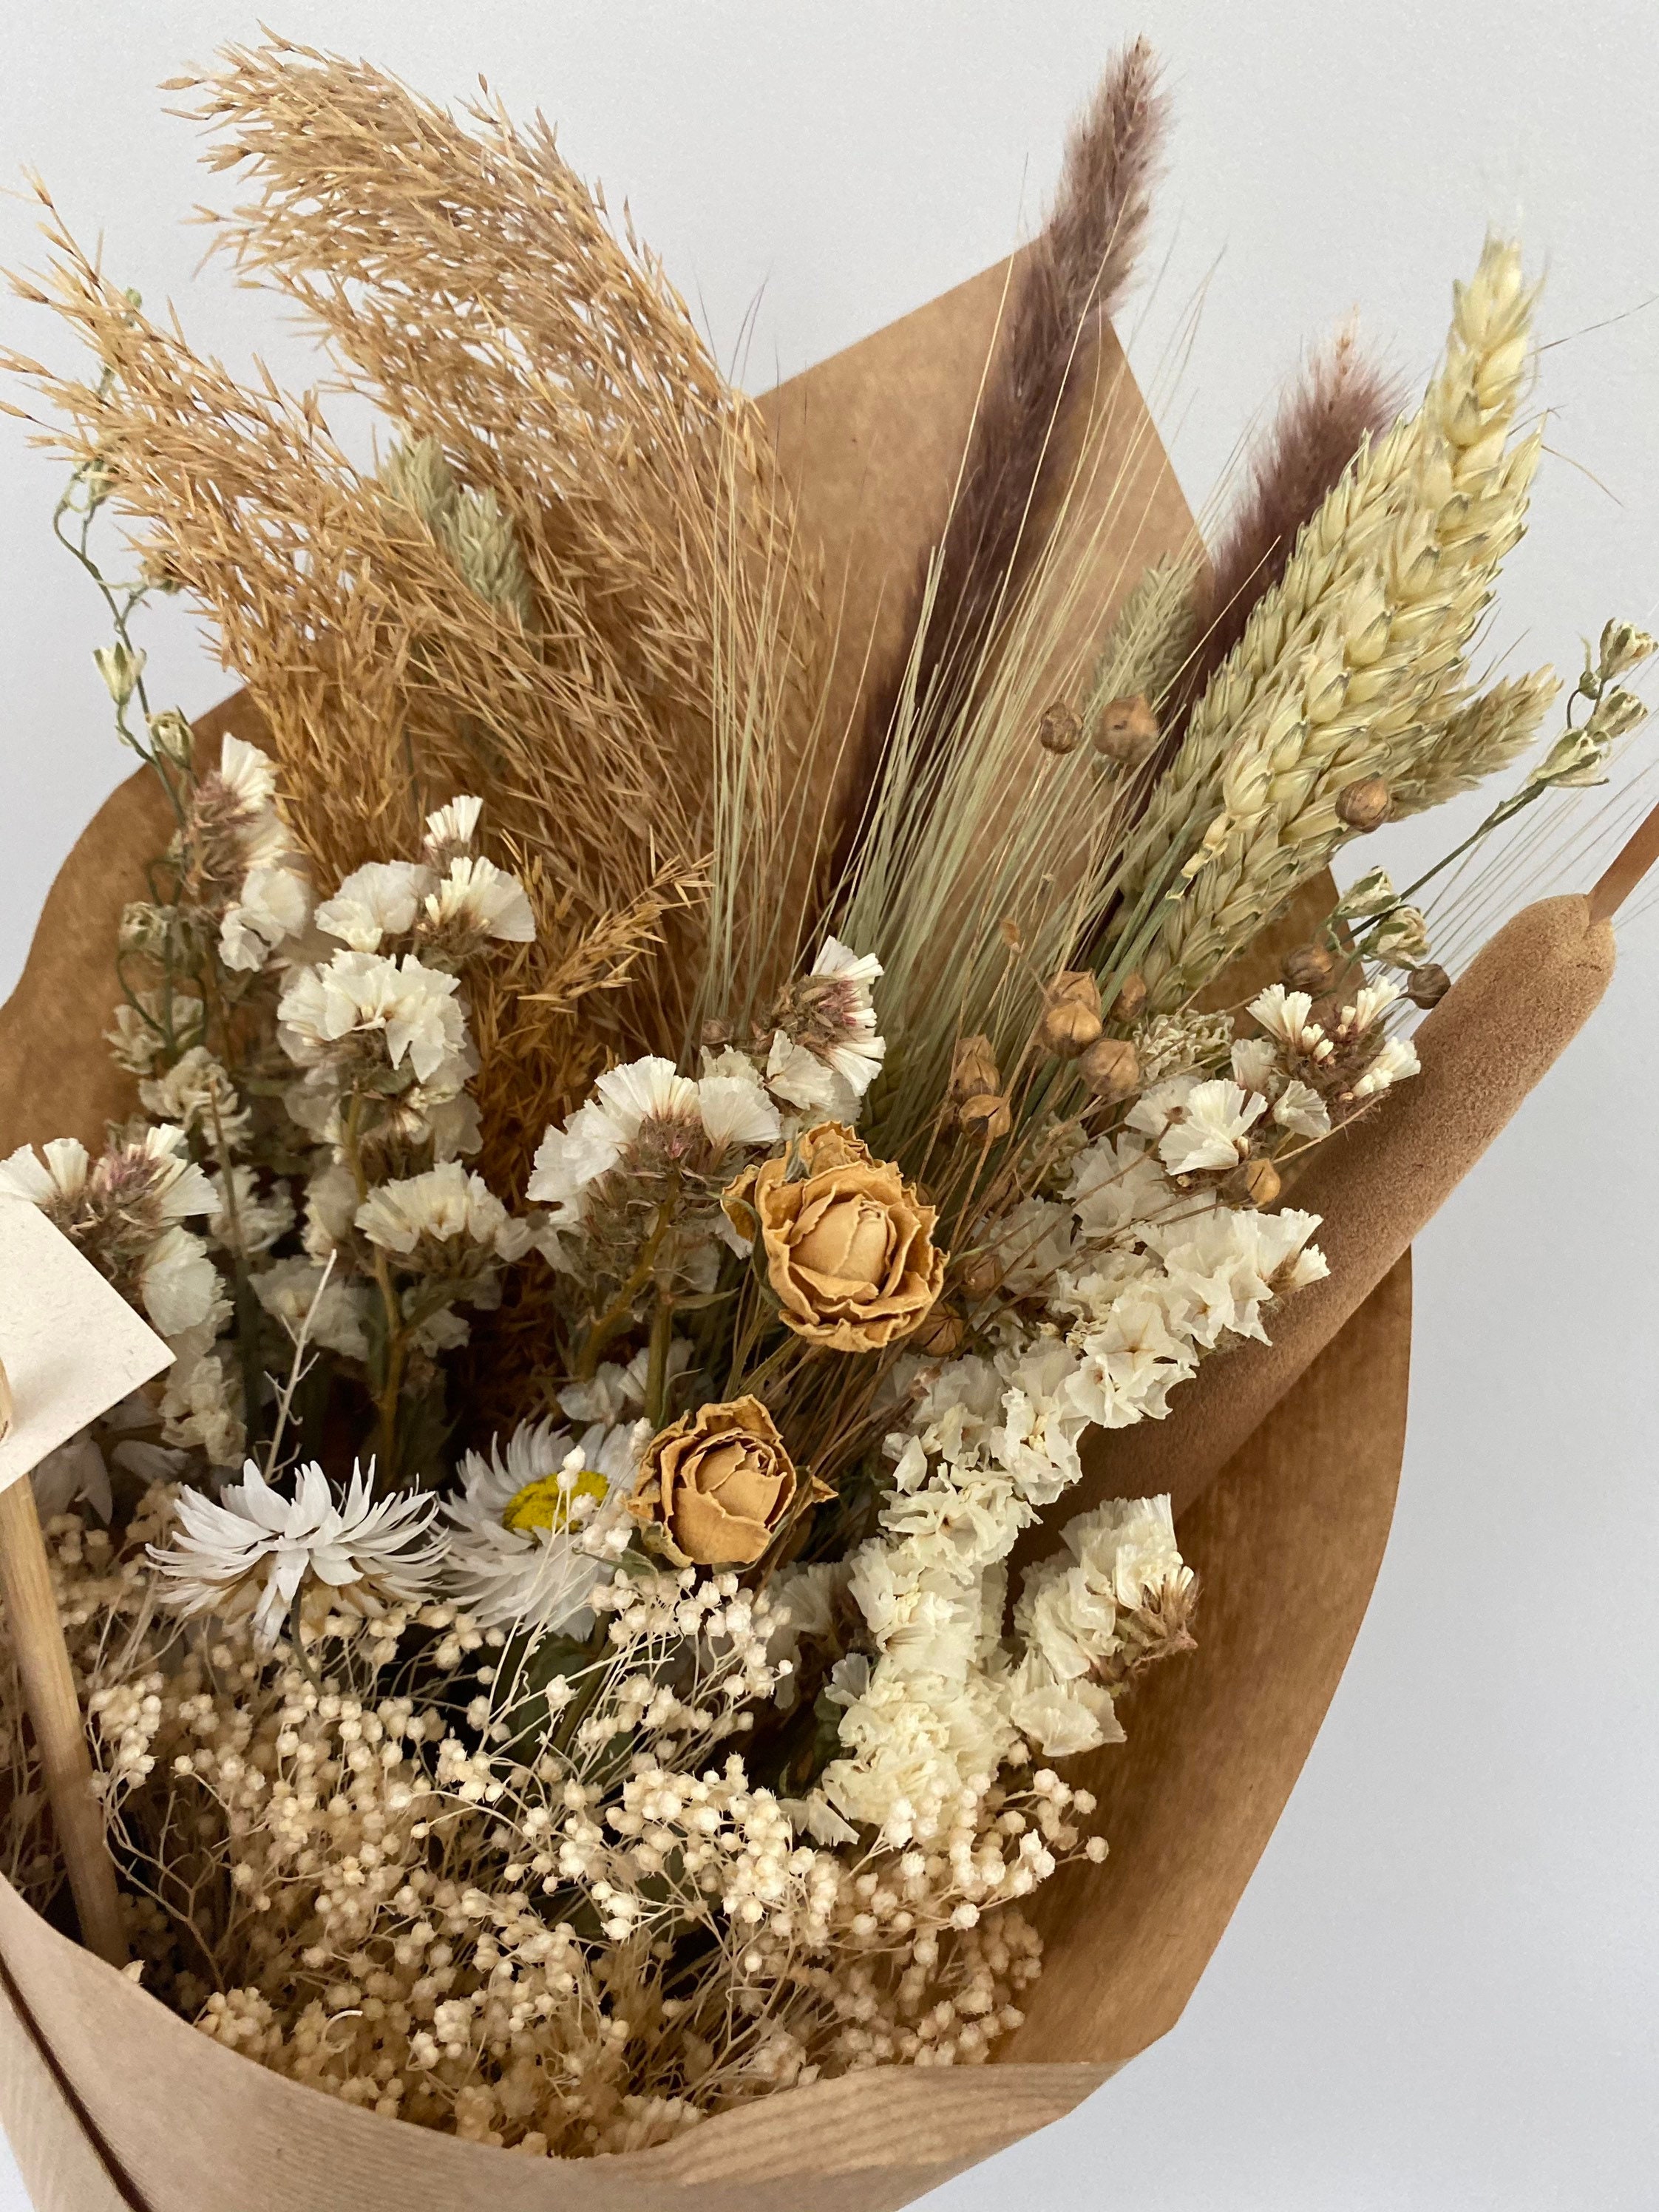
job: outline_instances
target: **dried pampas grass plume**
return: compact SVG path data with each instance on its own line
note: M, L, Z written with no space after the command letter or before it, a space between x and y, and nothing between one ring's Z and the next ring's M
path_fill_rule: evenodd
M387 418L398 441L378 472L362 471L331 434L316 394L285 397L264 374L244 386L128 301L46 209L53 268L44 286L19 286L75 326L107 374L82 380L12 359L70 422L46 440L111 471L115 502L136 522L145 556L202 605L268 725L289 816L325 884L367 860L417 848L422 813L463 788L481 793L497 855L527 857L538 943L478 972L473 1019L492 1044L479 1080L486 1172L509 1190L520 1183L529 1140L591 1073L592 1052L679 1051L690 1020L687 980L699 968L734 696L760 699L765 727L745 732L751 781L799 752L813 715L818 613L765 430L752 404L725 379L659 267L564 161L544 121L523 129L483 100L458 118L374 69L275 39L170 86L214 136L208 166L246 179L246 203L209 221L241 273L294 299L327 337L345 386ZM740 938L767 878L747 852L738 881L724 883L720 928Z
M1311 357L1282 398L1277 412L1247 457L1245 489L1210 555L1211 579L1203 603L1205 618L1184 686L1194 697L1242 637L1254 606L1280 579L1296 540L1366 441L1378 438L1401 412L1407 397L1403 382L1365 354L1352 323Z
M907 693L940 744L957 704L982 665L988 641L1038 549L1031 520L1042 495L1060 416L1076 369L1127 292L1145 239L1169 112L1149 44L1138 39L1110 64L1092 101L1073 127L1052 210L1043 230L1018 264L942 542L915 586L900 662L872 687L848 813L848 833L855 832L887 756L891 723Z

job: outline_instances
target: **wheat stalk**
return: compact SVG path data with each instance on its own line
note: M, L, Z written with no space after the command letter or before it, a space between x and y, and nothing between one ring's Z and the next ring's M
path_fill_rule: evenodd
M1343 786L1372 774L1402 779L1437 749L1464 700L1467 651L1489 604L1499 562L1522 533L1540 436L1509 442L1528 363L1533 292L1523 283L1517 247L1489 240L1474 279L1457 288L1445 360L1417 414L1362 451L1303 532L1281 581L1259 602L1243 638L1196 705L1182 744L1127 854L1106 965L1140 967L1155 1008L1181 1003L1253 935L1348 834L1335 809Z

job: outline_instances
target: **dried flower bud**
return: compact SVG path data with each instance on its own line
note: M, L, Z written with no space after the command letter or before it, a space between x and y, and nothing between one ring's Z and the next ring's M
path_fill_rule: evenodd
M1620 686L1604 691L1584 727L1603 745L1609 744L1635 728L1647 717L1647 708L1637 695Z
M94 649L93 656L110 694L118 708L124 708L135 692L145 666L146 656L143 651L131 649L118 640L115 644Z
M1426 921L1419 908L1403 905L1396 908L1380 921L1366 948L1370 956L1398 968L1410 969L1424 963L1430 951Z
M1058 701L1048 707L1041 718L1038 726L1038 740L1043 750L1055 756L1067 756L1077 749L1083 734L1081 720L1073 708Z
M1132 1095L1140 1087L1139 1060L1134 1045L1127 1040L1103 1036L1085 1053L1079 1063L1079 1070L1091 1091L1100 1099L1109 1103Z
M1398 902L1397 895L1388 872L1381 867L1368 871L1352 885L1334 910L1333 920L1368 918L1383 913Z
M1144 1012L1148 994L1145 978L1139 972L1132 971L1122 979L1110 1010L1113 1021L1127 1025L1137 1022Z
M730 1023L720 1019L710 1019L702 1025L699 1041L705 1050L720 1052L731 1046L733 1041L733 1032Z
M1226 1177L1222 1188L1224 1195L1236 1202L1263 1210L1276 1202L1282 1187L1280 1176L1272 1161L1265 1158L1249 1159Z
M954 1048L948 1093L953 1103L961 1106L966 1100L1000 1091L1001 1085L994 1054L988 1037L979 1032L959 1038Z
M1102 1034L1099 988L1091 972L1085 971L1060 971L1048 988L1044 1012L1036 1036L1040 1050L1064 1058L1076 1058Z
M990 1251L982 1251L971 1255L963 1261L958 1273L958 1279L964 1294L972 1298L978 1299L992 1296L1000 1286L1002 1279L1002 1267Z
M1626 621L1613 619L1605 625L1600 639L1595 674L1604 684L1645 660L1659 649L1653 637Z
M1004 916L999 923L999 933L1008 949L1017 953L1024 950L1024 941L1023 933L1017 921L1011 916Z
M1161 733L1158 721L1144 695L1114 699L1101 709L1096 726L1093 741L1097 751L1121 767L1133 769L1145 762L1157 746Z
M1334 807L1340 820L1355 832L1364 833L1376 829L1388 818L1392 805L1392 793L1387 782L1381 776L1369 776L1350 782L1338 792Z
M1281 965L1281 977L1287 988L1307 993L1310 997L1317 997L1328 988L1336 970L1335 955L1316 942L1298 947L1286 956Z
M994 1091L974 1095L963 1102L958 1110L958 1121L965 1134L987 1146L1006 1137L1012 1127L1012 1114L1007 1097Z
M941 1305L936 1305L908 1340L908 1349L929 1358L951 1359L959 1352L966 1336L966 1324L963 1316Z
M1428 1009L1438 1004L1450 988L1451 980L1444 967L1436 963L1427 963L1413 969L1407 978L1407 994L1419 1008Z
M155 749L172 763L182 768L189 766L194 756L194 732L188 720L179 710L168 708L149 717L148 726Z

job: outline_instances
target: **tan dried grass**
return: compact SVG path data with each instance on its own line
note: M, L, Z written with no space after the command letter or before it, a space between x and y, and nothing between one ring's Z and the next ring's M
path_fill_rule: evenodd
M529 596L473 588L448 533L347 456L313 392L289 398L264 373L244 386L132 304L65 230L42 186L51 275L15 288L64 316L112 374L100 384L9 358L66 420L42 441L106 466L147 559L201 604L269 725L290 815L325 883L365 860L414 849L422 812L461 788L482 793L493 845L526 872L539 943L483 969L473 988L487 1166L512 1191L537 1133L607 1054L684 1047L711 884L726 974L739 939L779 933L750 912L766 895L766 821L732 794L782 783L813 728L820 617L766 434L751 403L726 379L658 266L565 163L544 121L520 131L496 105L477 103L459 120L378 70L276 39L173 87L216 136L209 166L247 173L254 195L228 216L209 216L240 270L291 297L325 332L346 392L368 398L405 441L430 441L467 495L505 519Z

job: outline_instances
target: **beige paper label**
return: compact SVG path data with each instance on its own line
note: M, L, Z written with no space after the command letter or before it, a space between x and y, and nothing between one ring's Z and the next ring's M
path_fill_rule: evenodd
M0 1197L0 1356L9 1385L11 1421L0 1443L0 1490L21 1479L52 1451L172 1363L170 1348L35 1206L20 1199Z

